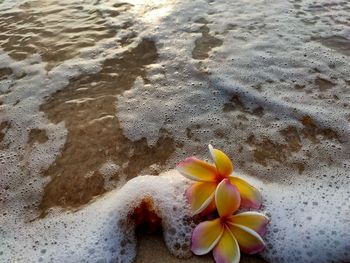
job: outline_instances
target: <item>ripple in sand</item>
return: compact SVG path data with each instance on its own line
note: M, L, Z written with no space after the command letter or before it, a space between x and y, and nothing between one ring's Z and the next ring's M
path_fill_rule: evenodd
M86 3L60 2L59 4L55 1L32 1L22 4L17 8L2 14L0 18L0 47L4 49L13 59L22 60L33 54L39 53L44 61L48 63L46 67L49 70L64 61L79 55L81 51L85 48L94 46L96 42L113 37L116 33L117 28L110 26L105 18L100 11L93 6ZM115 11L121 12L125 11L125 6L115 7Z

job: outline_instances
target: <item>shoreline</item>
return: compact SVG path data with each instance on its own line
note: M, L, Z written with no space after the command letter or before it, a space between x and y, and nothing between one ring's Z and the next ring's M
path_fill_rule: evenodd
M193 256L187 259L180 259L170 254L165 244L161 233L153 234L149 234L143 233L138 235L138 245L137 254L136 258L135 263L156 263L160 262L175 263L179 263L183 262L190 263L214 263L211 253L203 256ZM265 263L267 262L257 256L250 256L242 254L240 263Z

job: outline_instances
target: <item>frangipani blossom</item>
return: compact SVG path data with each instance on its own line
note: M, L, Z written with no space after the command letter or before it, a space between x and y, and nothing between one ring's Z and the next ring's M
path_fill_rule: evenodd
M214 161L215 165L210 164L195 157L189 157L177 165L177 170L184 176L192 180L198 181L187 190L186 195L193 209L195 214L201 213L203 211L207 208L210 210L214 210L215 206L214 197L215 190L217 186L222 180L226 179L237 188L240 194L242 207L259 209L261 205L262 199L260 194L257 189L256 189L244 180L236 176L232 176L233 168L232 163L226 154L219 150L214 148L209 144L209 150Z
M203 255L213 250L213 254L214 258L217 263L232 263L239 262L240 258L240 250L248 254L252 254L257 253L263 250L265 246L264 242L261 237L265 232L268 221L268 217L256 212L245 212L235 215L231 215L240 207L240 195L236 187L230 183L229 179L225 178L220 182L215 192L215 203L220 217L211 221L205 221L199 224L194 230L192 237L192 242L191 249L194 254L199 255Z

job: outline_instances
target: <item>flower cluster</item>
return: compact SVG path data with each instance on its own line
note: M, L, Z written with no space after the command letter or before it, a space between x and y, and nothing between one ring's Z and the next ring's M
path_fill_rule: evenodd
M177 165L177 169L181 174L190 179L197 181L186 191L186 195L193 209L195 214L205 215L212 212L216 209L219 216L219 218L209 221L205 221L201 223L193 230L191 248L192 252L197 255L203 255L213 250L213 255L216 262L220 263L239 262L240 258L240 250L245 253L250 254L258 253L264 249L265 245L261 237L265 234L268 218L264 215L253 211L234 214L240 207L260 209L262 199L260 193L252 186L242 179L232 175L233 169L232 163L225 153L209 145L209 149L215 165L210 164L206 162L193 157L188 158Z

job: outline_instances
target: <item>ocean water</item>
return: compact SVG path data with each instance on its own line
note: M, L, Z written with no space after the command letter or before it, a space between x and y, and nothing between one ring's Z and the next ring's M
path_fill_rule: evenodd
M244 178L260 189L265 200L262 210L271 220L265 239L268 247L260 256L268 262L350 262L350 2L345 0L282 0L278 1L260 0L197 0L144 0L110 1L90 0L0 0L0 262L132 262L137 254L137 242L129 216L144 198L152 198L156 211L161 218L166 246L174 256L185 258L191 255L189 250L191 231L195 225L182 193L190 183L173 170L176 163L193 154L206 160L209 156L207 147L209 143L226 152L235 164L235 174Z

